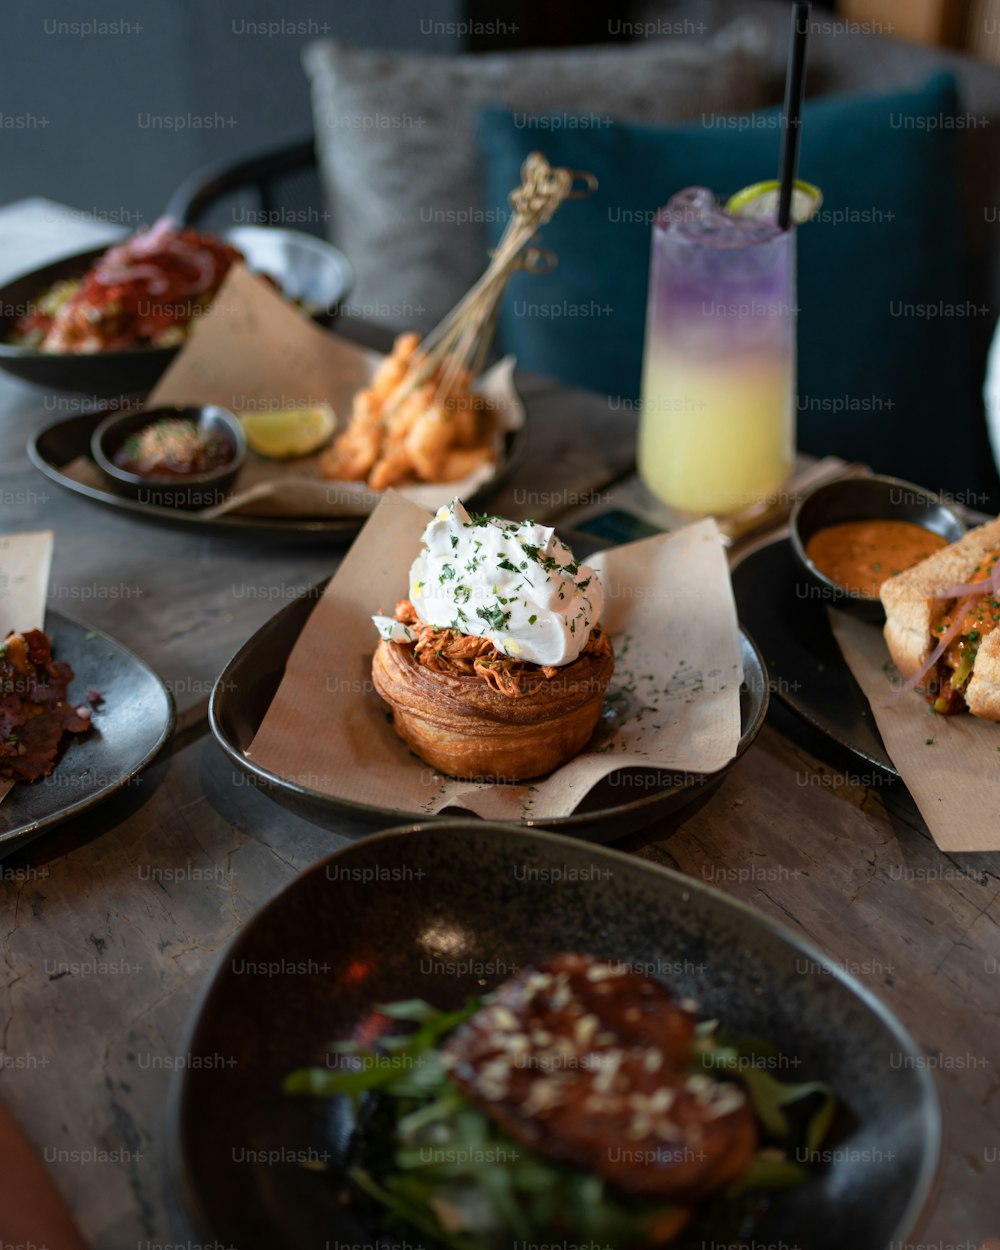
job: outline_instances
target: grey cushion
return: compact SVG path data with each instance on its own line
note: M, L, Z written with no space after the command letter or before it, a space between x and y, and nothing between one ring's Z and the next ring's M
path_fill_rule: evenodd
M363 50L323 40L305 48L303 61L311 81L319 161L331 220L331 236L355 265L357 278L347 312L396 327L430 329L476 279L488 260L475 126L481 108L498 103L517 113L573 116L598 127L608 118L656 122L681 121L716 112L736 113L754 108L764 100L764 74L752 52L736 40L677 41L594 48L439 57ZM544 151L544 130L537 146Z

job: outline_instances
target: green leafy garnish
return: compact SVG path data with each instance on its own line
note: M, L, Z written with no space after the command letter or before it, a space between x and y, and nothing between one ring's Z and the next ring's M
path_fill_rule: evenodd
M511 617L511 610L505 610L497 603L491 608L480 606L476 611L476 615L487 622L494 630L501 631L505 629Z
M488 1000L471 999L456 1011L440 1011L419 998L377 1008L386 1018L411 1026L408 1032L381 1037L373 1048L348 1040L332 1047L344 1059L345 1067L301 1069L285 1078L285 1092L325 1097L349 1096L364 1123L360 1158L347 1174L362 1196L382 1210L402 1234L416 1230L450 1250L482 1250L516 1241L536 1244L558 1232L561 1238L619 1247L650 1242L679 1215L679 1209L666 1201L619 1194L598 1175L541 1155L512 1140L491 1118L469 1103L451 1079L439 1043ZM800 1144L815 1152L828 1132L836 1105L831 1089L819 1082L783 1083L763 1066L777 1054L767 1043L724 1036L714 1023L700 1024L692 1054L692 1066L741 1083L752 1103L766 1140L739 1181L701 1210L694 1229L740 1227L763 1193L798 1185L808 1170L791 1160L790 1151ZM818 1101L799 1133L794 1130L785 1109L811 1099Z

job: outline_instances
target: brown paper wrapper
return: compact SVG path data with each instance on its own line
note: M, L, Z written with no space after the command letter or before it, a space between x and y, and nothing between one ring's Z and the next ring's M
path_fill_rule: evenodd
M236 413L328 404L337 412L339 434L349 421L354 393L369 384L384 357L320 328L265 281L240 265L232 269L212 306L144 404L146 408L192 404L215 404ZM384 496L363 484L322 480L318 455L289 462L268 461L249 452L229 499L202 514L208 517L230 514L313 517L369 515ZM433 511L457 496L466 499L495 476L503 455L504 435L521 427L526 415L513 383L513 358L507 358L485 372L475 387L497 410L496 463L484 465L464 478L447 484L418 483L401 486L400 493ZM108 484L90 458L81 457L62 469L69 476L85 485L108 490Z
M920 811L939 849L949 852L980 852L1000 850L1000 725L967 715L941 716L931 713L924 697L918 691L903 689L904 681L890 661L880 627L829 608L831 627L846 661L872 707L874 717L888 753Z
M0 536L0 641L13 631L23 632L34 628L43 629L54 539L52 531L43 531ZM0 802L17 783L0 778Z
M623 769L638 767L709 773L734 757L741 734L739 691L742 675L737 619L721 537L712 520L602 553L588 561L599 570L607 597L603 622L613 637L616 654L615 674L606 701L607 714L587 750L547 778L529 786L478 784L443 777L418 760L395 734L371 680L372 655L378 640L371 614L389 612L407 589L409 570L430 514L391 491L358 536L311 614L289 658L283 680L247 754L256 764L295 783L346 800L421 816L456 806L504 822L569 815L598 780ZM621 803L640 796L622 785Z

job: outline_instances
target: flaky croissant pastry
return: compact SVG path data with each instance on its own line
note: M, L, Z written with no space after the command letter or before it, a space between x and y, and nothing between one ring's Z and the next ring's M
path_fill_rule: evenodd
M518 782L547 774L580 752L594 732L615 662L609 636L600 622L605 597L597 569L579 562L552 529L534 521L515 522L467 511L456 497L427 523L409 577L410 597L397 601L394 616L372 616L381 639L373 660L374 688L392 709L395 730L413 752L442 773L468 779Z
M413 645L381 640L373 659L373 679L377 692L392 708L394 729L416 755L444 774L475 780L519 782L547 774L577 755L591 738L600 715L603 696L613 672L614 658L606 633L595 628L596 641L573 662L550 673L535 665L521 666L516 697L503 693L481 675L459 671L461 664L430 667L418 659Z

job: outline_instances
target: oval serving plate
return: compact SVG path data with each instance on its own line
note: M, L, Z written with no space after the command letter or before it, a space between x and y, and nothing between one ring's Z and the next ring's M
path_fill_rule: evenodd
M197 1241L248 1250L318 1250L335 1245L386 1245L362 1215L339 1201L338 1169L346 1144L328 1102L283 1095L282 1080L295 1067L328 1064L333 1041L348 1038L377 1005L418 996L450 1009L498 984L518 969L563 951L587 952L649 971L734 1032L767 1039L795 1064L795 1080L823 1079L841 1104L829 1144L831 1158L793 1190L776 1195L749 1243L812 1250L879 1250L905 1244L932 1192L940 1153L940 1108L927 1061L902 1025L873 995L804 941L760 913L689 877L626 855L562 837L479 822L455 822L399 829L347 847L303 873L244 927L217 962L179 1051L187 1061L174 1077L169 1107L168 1151L172 1182L184 1201Z
M97 487L75 480L64 472L65 467L82 456L90 457L91 436L109 410L102 408L77 414L53 423L36 433L28 445L28 455L35 467L59 486L94 502L134 516L140 520L204 534L242 536L256 540L333 544L350 542L367 520L367 516L309 518L228 514L209 518L178 508L161 507L143 502L115 492L109 487ZM517 467L525 451L527 429L525 425L506 434L504 459L494 477L468 498L467 505L479 509Z
M766 540L752 548L733 565L731 572L737 610L765 653L776 696L816 730L889 779L898 780L899 775L884 746L869 705L841 653L828 623L825 600L802 592L802 579L788 535Z
M277 775L247 759L246 754L279 685L287 659L315 603L327 584L326 580L276 614L233 657L217 681L210 700L209 714L212 730L229 759L271 798L323 828L356 836L408 820L428 819L426 814L389 807L377 807L331 796ZM748 633L740 631L744 679L741 688L741 737L736 756L723 768L711 774L673 773L655 769L621 769L614 784L607 778L592 789L572 815L555 818L526 817L521 823L527 827L552 829L597 842L612 842L678 811L710 793L753 742L763 724L768 706L769 684L764 662ZM642 798L622 803L622 792L641 792ZM456 816L457 809L440 813L437 820ZM630 774L626 784L621 777Z

